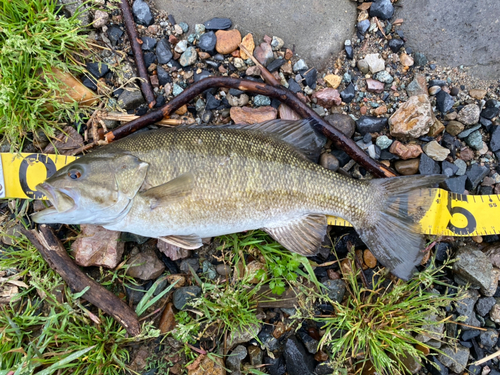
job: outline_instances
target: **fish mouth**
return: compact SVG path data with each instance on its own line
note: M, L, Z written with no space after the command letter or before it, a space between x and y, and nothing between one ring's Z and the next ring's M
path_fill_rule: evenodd
M54 223L57 218L57 214L67 213L77 208L76 200L71 195L71 191L67 190L57 189L47 183L43 183L36 186L36 190L42 192L49 200L53 206L42 210L32 215L33 220L38 223Z

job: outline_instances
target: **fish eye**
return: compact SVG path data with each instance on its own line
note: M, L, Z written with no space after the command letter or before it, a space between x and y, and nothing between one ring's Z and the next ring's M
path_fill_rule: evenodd
M68 171L68 175L70 178L75 180L80 178L82 175L82 174L79 170L75 169L71 169Z

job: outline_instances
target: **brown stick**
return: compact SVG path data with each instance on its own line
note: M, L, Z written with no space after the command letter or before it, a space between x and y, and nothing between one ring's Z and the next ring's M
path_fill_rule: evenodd
M80 292L88 286L89 288L82 297L117 320L127 331L131 336L137 336L140 332L140 325L136 314L122 301L116 296L97 283L86 276L68 255L62 244L53 232L51 228L45 225L41 225L39 232L35 230L30 231L23 228L21 231L32 243L37 249L48 263L50 267L56 271L70 287L72 291Z
M313 118L317 121L313 125L317 131L324 134L327 138L331 139L336 147L342 149L353 159L366 169L378 177L394 177L395 173L385 166L380 164L371 158L362 150L358 147L356 143L324 120L315 112L290 91L281 86L276 87L257 82L227 77L208 77L194 84L180 94L158 110L149 113L118 128L113 131L106 134L105 139L109 142L119 139L148 125L158 121L172 113L183 105L189 102L209 88L218 87L226 87L238 89L268 96L278 99L293 109L303 118Z
M132 13L128 0L120 0L120 7L122 12L126 30L130 43L137 67L139 77L141 78L140 83L141 90L143 93L148 104L149 108L153 108L156 102L151 83L145 65L144 58L141 46L138 41L139 39Z

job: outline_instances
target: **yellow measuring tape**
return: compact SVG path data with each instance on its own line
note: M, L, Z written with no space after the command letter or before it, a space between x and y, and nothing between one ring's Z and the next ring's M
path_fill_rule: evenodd
M419 194L427 194L434 199L430 208L420 220L421 233L430 235L453 236L476 236L500 234L500 195L462 195L453 193L440 189L422 189ZM0 153L0 198L44 199L45 197L39 192L35 190L35 186L42 182L56 171L77 158L73 156L35 154L19 153L21 154ZM328 225L351 226L346 220L335 217L328 217Z

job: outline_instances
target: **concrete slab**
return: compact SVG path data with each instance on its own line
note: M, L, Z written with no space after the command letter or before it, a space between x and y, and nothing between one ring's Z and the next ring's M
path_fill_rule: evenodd
M285 40L285 47L291 48L295 47L295 51L300 57L305 59L309 67L323 68L328 60L342 50L345 39L350 39L353 34L357 14L356 9L356 3L348 0L315 0L311 1L293 0L192 0L154 0L157 9L163 10L174 16L176 22L187 22L190 26L190 32L194 32L194 24L204 22L214 17L227 17L231 19L234 27L239 29L243 36L248 32L252 32L257 45L261 42L264 35L277 36Z
M429 59L434 60L441 65L454 67L462 65L470 67L470 72L478 79L500 79L500 40L499 36L500 22L500 0L400 0L394 18L403 18L404 22L402 26L407 41L406 45L411 47L416 51L424 53Z

